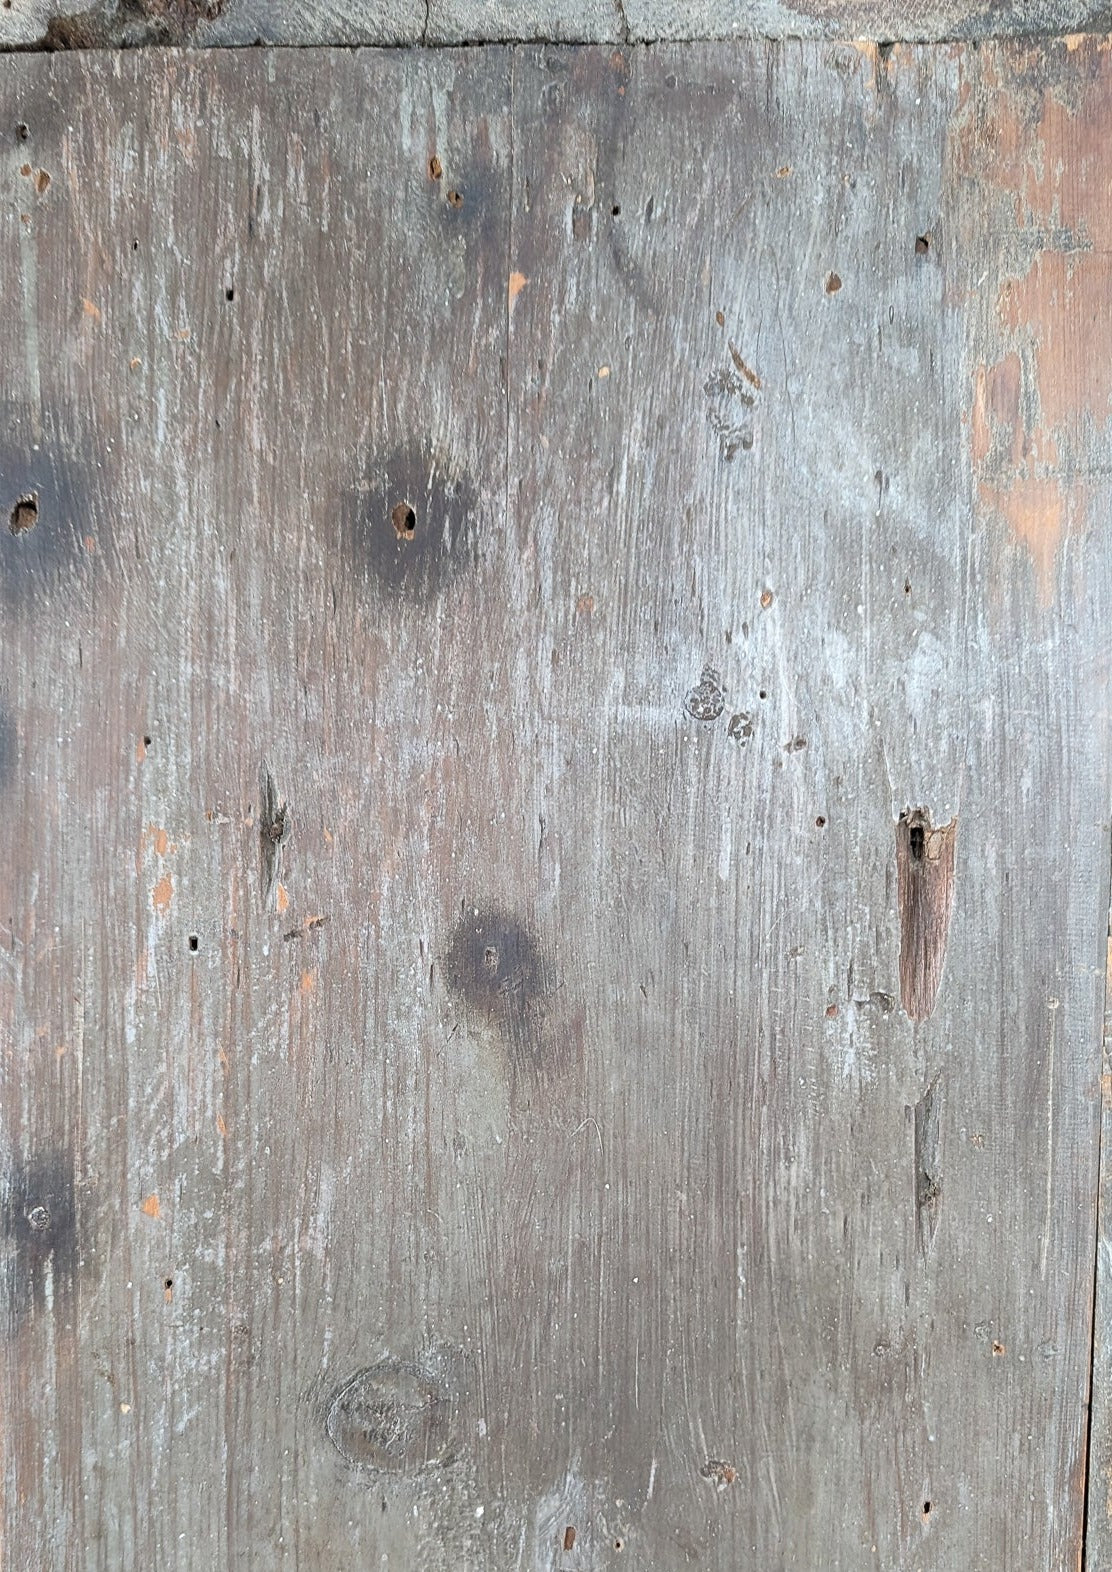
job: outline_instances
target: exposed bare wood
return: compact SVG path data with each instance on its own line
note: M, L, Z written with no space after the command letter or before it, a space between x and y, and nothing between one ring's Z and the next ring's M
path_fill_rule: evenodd
M901 934L900 966L901 1002L911 1020L924 1020L933 1009L941 981L954 896L954 872L957 818L942 826L932 826L929 813L919 809L902 812L896 825L896 853Z

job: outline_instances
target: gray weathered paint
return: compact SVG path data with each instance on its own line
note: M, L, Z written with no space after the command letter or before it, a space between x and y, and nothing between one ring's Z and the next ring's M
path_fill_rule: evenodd
M1106 985L1101 1084L1101 1153L1095 1293L1094 1339L1090 1397L1091 1406L1085 1549L1085 1566L1095 1572L1112 1567L1112 1176L1109 1169L1112 1150L1112 990ZM1110 909L1106 978L1112 983L1112 913Z
M1106 30L1111 14L1106 0L919 0L911 10L897 0L647 0L531 0L528 4L494 0L87 0L5 0L0 13L0 48L85 48L172 45L238 47L262 44L305 46L405 46L517 41L625 44L650 41L823 38L923 41L1001 37L1050 37Z
M4 1554L11 1567L606 1568L1022 1569L1076 1565L1082 1532L1109 855L1107 353L1105 115L1111 58L1099 45L874 50L816 43L640 49L15 56L0 62L7 267L0 271L0 508L35 490L36 527L0 537L0 780L2 1229ZM909 804L959 828L945 969L928 1019L901 1010L896 826Z

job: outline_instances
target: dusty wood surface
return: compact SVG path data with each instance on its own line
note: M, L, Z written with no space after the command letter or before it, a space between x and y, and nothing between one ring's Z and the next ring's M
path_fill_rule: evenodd
M1087 42L1028 50L815 45L404 53L58 55L0 61L7 258L0 280L2 437L0 741L1 1020L4 1566L16 1568L590 1568L1023 1569L1077 1565L1084 1515L1109 838L1108 141L1112 54ZM931 926L920 1022L901 1008L900 837L955 820L951 909Z
M1102 1125L1095 1312L1085 1552L1086 1566L1096 1572L1112 1567L1112 1176L1109 1159L1112 1152L1112 915L1110 911L1102 1073Z
M1105 0L920 0L910 7L905 0L527 0L268 0L4 0L0 10L0 49L112 48L151 45L240 47L260 44L303 46L363 46L432 45L509 41L628 43L665 40L812 38L867 38L879 41L937 41L999 37L1054 37L1107 29L1109 12Z

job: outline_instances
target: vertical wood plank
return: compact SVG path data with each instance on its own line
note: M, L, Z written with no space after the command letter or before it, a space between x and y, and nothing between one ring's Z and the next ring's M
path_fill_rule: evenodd
M1106 375L1082 350L1107 330L1100 138L1109 74L1104 50L757 45L24 59L0 61L10 267L0 271L0 363L12 369L0 443L0 525L33 500L34 527L0 531L2 913L3 1545L11 1565L361 1568L1022 1567L1076 1563L1082 1530L1109 816ZM904 957L924 986L901 989L900 857L954 820L952 907Z
M1098 1226L1094 1297L1093 1342L1089 1398L1089 1428L1086 1477L1085 1566L1093 1570L1112 1565L1112 1333L1112 1305L1112 1240L1109 1221L1111 1201L1108 1154L1112 1149L1112 995L1108 980L1112 978L1112 911L1110 907L1107 954L1104 1027L1101 1072L1101 1130Z

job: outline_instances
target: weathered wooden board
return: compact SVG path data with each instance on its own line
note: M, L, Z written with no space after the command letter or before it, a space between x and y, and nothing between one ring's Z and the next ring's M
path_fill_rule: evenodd
M1085 1550L1085 1565L1096 1572L1112 1566L1112 1177L1109 1170L1109 1155L1112 1151L1112 987L1107 986L1102 1069L1102 1113L1100 1187L1093 1358ZM1112 915L1110 911L1107 980L1112 985Z
M1102 0L919 0L911 7L896 0L527 0L272 0L4 0L0 8L0 49L70 49L176 45L235 47L269 44L298 46L390 46L522 41L579 43L717 39L830 38L905 41L1065 36L1108 28L1108 9Z
M788 45L397 53L60 55L0 61L7 267L0 272L0 505L18 530L0 532L2 1016L4 1566L76 1568L805 1568L1025 1569L1077 1564L1083 1533L1109 845L1108 137L1112 54L1092 43L1035 50Z

